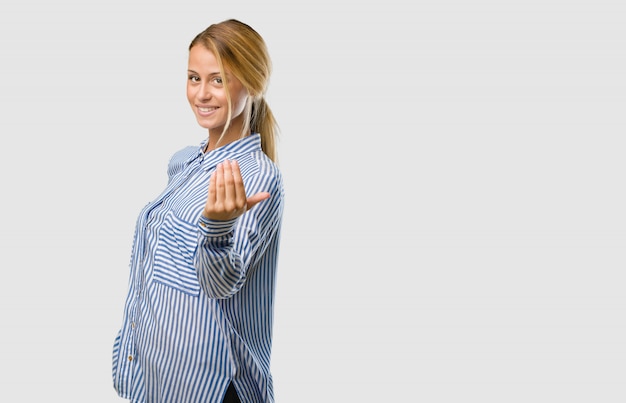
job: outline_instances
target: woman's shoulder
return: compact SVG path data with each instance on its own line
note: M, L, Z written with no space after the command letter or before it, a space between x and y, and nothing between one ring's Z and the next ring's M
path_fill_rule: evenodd
M181 170L185 165L193 156L198 154L199 150L199 146L187 146L174 152L169 161L168 166L168 173L171 175Z
M284 185L281 171L279 166L261 151L247 154L241 155L236 158L238 163L247 189L266 190L274 189L281 192Z
M174 152L171 158L171 160L186 160L190 158L192 156L198 153L199 149L199 146L193 146L189 145L191 146L186 146Z
M275 176L273 175L280 176L280 169L277 163L273 162L263 151L259 150L254 152L238 155L236 159L243 171L245 166L255 172Z

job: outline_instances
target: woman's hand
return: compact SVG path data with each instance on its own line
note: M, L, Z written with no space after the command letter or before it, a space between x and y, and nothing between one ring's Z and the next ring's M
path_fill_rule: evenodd
M207 201L203 212L203 216L209 219L218 220L230 220L238 217L258 203L270 197L270 192L260 192L248 198L246 196L243 182L238 162L226 160L218 164L215 171L210 178Z

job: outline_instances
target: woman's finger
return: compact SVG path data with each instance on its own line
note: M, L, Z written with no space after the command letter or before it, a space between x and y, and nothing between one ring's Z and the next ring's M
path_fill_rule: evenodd
M244 209L246 206L246 196L245 189L239 166L237 161L231 161L231 169L233 177L234 190L235 194L235 202L238 209Z
M214 174L215 178L216 195L215 202L215 208L218 209L222 208L225 200L226 194L225 190L224 173L224 168L223 163L219 163L216 167Z

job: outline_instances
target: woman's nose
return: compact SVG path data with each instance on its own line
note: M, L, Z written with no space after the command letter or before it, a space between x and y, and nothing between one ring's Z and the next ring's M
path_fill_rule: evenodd
M197 95L197 97L201 100L207 100L211 98L212 96L210 85L202 83L199 88Z

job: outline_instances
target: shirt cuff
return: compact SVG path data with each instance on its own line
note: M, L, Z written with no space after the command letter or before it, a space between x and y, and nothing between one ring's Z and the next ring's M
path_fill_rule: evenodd
M198 224L201 234L207 237L221 237L229 234L233 229L238 218L236 218L229 220L215 220L209 219L201 215Z

